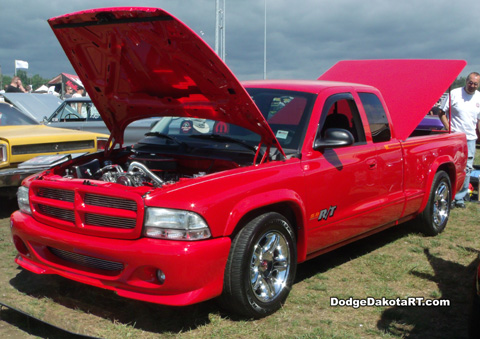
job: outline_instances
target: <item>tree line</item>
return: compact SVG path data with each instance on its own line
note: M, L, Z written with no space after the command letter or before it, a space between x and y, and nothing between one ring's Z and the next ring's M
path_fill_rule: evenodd
M33 89L34 90L35 90L41 86L46 84L52 79L48 79L44 78L37 74L32 76L33 77L28 77L27 72L23 70L17 70L17 76L19 76L24 86L31 85ZM14 76L2 75L1 80L1 85L0 89L4 89L6 84L8 86L11 82L11 81L13 77Z
M27 72L22 70L17 70L17 76L19 76L24 86L29 85L33 86L32 87L34 91L41 86L47 84L51 79L42 78L41 76L37 74L30 77L27 76ZM466 77L459 77L452 84L451 88L463 87L465 85ZM2 82L0 89L4 89L5 85L9 85L13 77L14 76L2 75L1 84Z

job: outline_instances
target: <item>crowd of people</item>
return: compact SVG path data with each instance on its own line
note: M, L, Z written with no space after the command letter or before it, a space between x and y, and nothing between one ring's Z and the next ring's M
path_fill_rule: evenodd
M4 86L4 89L0 93L32 93L34 88L30 85L23 86L21 78L15 75L12 79L10 84ZM76 85L74 89L71 85L65 85L65 92L62 97L63 99L67 98L76 97L81 97L86 95L84 88ZM52 87L48 88L48 93L60 96L62 95L59 93L55 92L53 85Z

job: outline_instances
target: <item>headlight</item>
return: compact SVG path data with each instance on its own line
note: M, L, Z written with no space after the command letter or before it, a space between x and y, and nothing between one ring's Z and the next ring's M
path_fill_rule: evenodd
M7 160L7 145L3 144L0 144L0 163L6 162Z
M29 188L24 186L20 186L17 192L17 200L20 211L21 211L28 214L32 214L29 203Z
M179 210L159 208L147 208L146 212L145 227L144 233L147 237L163 239L192 241L206 239L212 236L208 226L201 216L193 212L183 210Z

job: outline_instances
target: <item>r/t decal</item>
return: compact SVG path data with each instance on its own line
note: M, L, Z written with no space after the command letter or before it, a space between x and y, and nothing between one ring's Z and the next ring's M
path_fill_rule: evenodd
M337 206L331 206L327 209L324 209L320 211L318 218L318 221L325 220L326 220L330 217L333 217L334 215L335 209L336 211Z

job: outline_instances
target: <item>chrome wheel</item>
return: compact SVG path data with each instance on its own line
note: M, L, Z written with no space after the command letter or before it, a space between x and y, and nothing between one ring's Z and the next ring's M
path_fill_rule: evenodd
M296 237L293 229L288 219L276 212L267 212L252 219L238 232L232 241L229 257L226 264L223 291L219 301L222 306L235 313L252 318L262 318L280 309L286 300L291 289L295 278L297 261Z
M433 236L437 235L443 231L447 225L450 211L451 195L451 182L448 175L445 171L441 170L434 175L432 185L429 191L428 201L425 208L417 217L414 222L423 234L429 236Z
M433 206L433 222L437 227L442 225L445 222L449 215L450 203L450 194L449 187L446 182L441 182L437 187L434 197Z
M286 282L289 276L290 249L288 243L283 234L277 231L270 231L262 236L256 244L255 244L251 260L250 269L250 281L252 292L257 299L262 302L268 302L273 300L283 291L286 286Z

